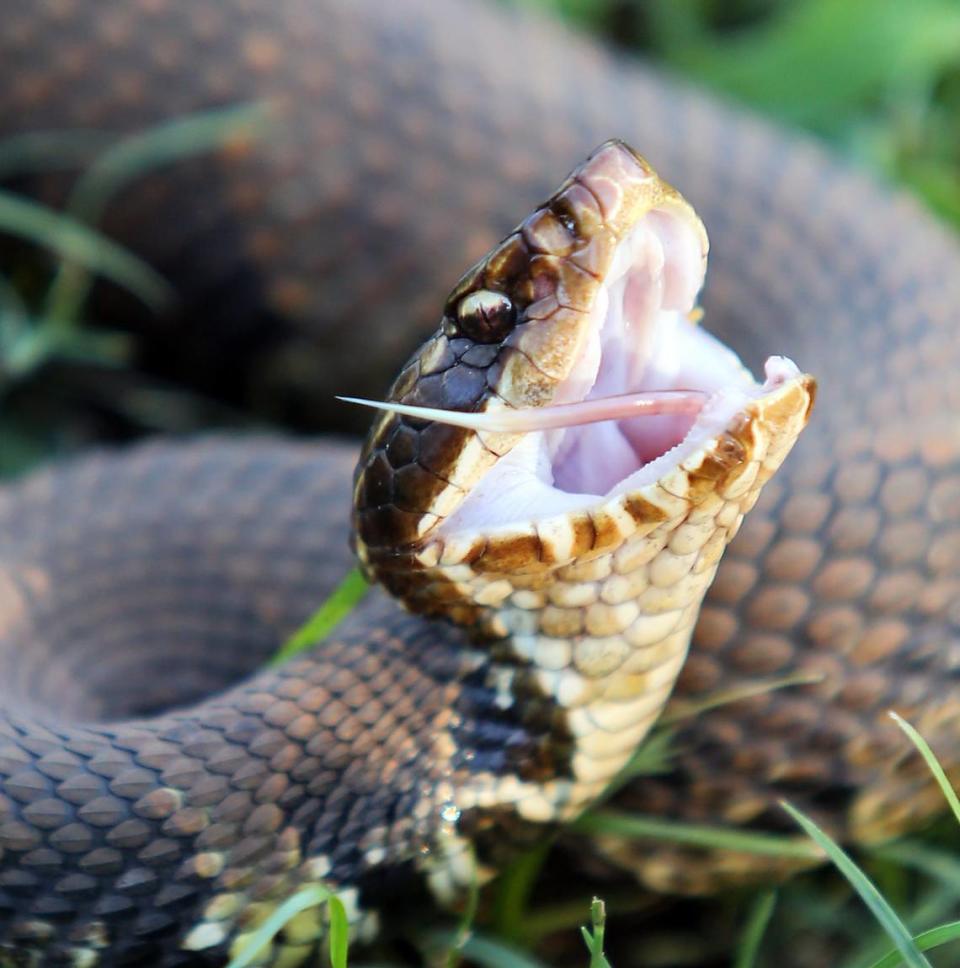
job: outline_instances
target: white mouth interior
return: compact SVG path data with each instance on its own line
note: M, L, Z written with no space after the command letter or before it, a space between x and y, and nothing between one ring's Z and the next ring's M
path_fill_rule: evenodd
M767 361L765 384L758 384L734 353L688 318L703 282L704 258L698 234L687 221L663 211L654 211L643 217L619 246L591 314L591 324L577 364L554 395L557 404L650 390L696 390L709 396L700 414L647 415L531 433L496 463L453 514L439 528L444 534L524 523L599 504L618 495L650 485L723 430L749 401L763 395L799 372L793 362L777 356Z

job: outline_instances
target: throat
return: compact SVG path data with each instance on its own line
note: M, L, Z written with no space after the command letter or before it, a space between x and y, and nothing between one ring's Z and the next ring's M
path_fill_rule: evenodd
M667 451L687 434L695 418L679 415L672 415L667 417L647 417L642 432L631 434L627 421L607 423L592 429L589 434L571 433L562 441L553 461L553 487L565 493L603 495L644 465Z

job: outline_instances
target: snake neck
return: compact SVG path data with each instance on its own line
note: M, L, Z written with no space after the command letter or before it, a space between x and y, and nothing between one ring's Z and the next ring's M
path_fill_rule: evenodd
M519 831L572 819L597 797L625 765L660 714L683 664L699 607L726 544L769 471L765 469L730 487L726 498L718 493L681 499L664 495L661 508L633 506L634 517L595 516L592 551L565 565L510 576L461 561L435 561L431 574L433 590L443 581L469 592L472 614L469 649L462 646L463 633L443 623L409 622L412 627L432 628L430 641L455 637L458 646L444 654L460 656L452 698L453 715L436 720L433 741L437 761L452 764L452 772L435 790L432 809L448 818L447 840L466 831L472 841L516 841ZM419 643L405 658L421 669L429 665ZM444 596L430 595L433 604Z
M568 515L482 533L445 534L390 557L361 555L361 564L409 609L446 621L431 623L409 622L434 639L453 635L448 652L461 658L451 685L451 715L434 721L435 761L450 768L426 798L425 813L442 818L425 865L436 893L446 896L468 885L474 869L465 861L467 842L475 844L481 860L543 826L571 820L597 799L628 762L663 710L684 662L699 609L726 546L791 447L809 409L810 389L802 380L787 384L661 483ZM423 652L415 649L404 660L422 668ZM447 623L464 626L471 647L463 648L464 634Z
M665 482L637 495L623 495L587 511L525 527L425 544L388 567L381 559L376 576L411 609L466 626L473 641L471 680L485 700L487 718L510 714L525 726L549 723L534 739L543 753L532 768L535 783L524 789L522 767L516 766L505 786L475 763L473 774L457 793L460 809L479 805L511 808L522 820L538 823L568 820L599 794L629 759L663 709L682 666L702 599L714 576L725 547L792 445L795 432L768 439L756 426L781 414L766 412L762 418L744 421L722 437L717 446ZM807 391L792 385L771 409L782 407L787 430L801 427L807 413L794 399Z

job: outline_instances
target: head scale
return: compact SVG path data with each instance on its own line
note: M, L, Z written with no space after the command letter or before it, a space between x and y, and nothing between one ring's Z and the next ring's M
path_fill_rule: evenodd
M554 719L573 740L568 778L547 795L535 790L517 808L532 820L572 815L608 782L660 713L683 662L703 596L714 575L723 549L804 426L813 400L814 382L781 357L768 360L765 382L757 383L732 353L695 325L691 314L703 277L707 245L703 227L687 204L626 145L610 141L575 170L554 195L458 282L445 305L440 328L407 364L389 393L389 403L434 408L431 415L379 413L362 452L355 479L355 543L362 567L413 611L445 617L471 628L476 639L494 641L514 689L518 673L552 705ZM616 396L676 392L705 401L696 413L654 409L652 417L626 412ZM600 407L602 424L543 423L543 417ZM472 426L450 426L447 411L465 411Z
M465 273L449 295L439 329L409 360L388 393L388 400L438 409L477 412L548 405L576 362L590 326L590 312L621 237L645 214L657 206L679 209L700 234L705 256L706 238L698 219L676 192L657 177L644 160L621 142L608 142L571 173L551 198L540 206L482 260ZM372 425L356 475L354 524L358 554L369 574L396 589L397 583L389 572L416 567L417 553L444 518L452 512L479 478L517 443L519 434L478 435L470 430L384 413Z
M602 146L564 181L559 190L462 277L448 297L439 329L410 359L389 392L388 401L438 410L488 414L527 408L544 408L580 400L633 350L622 347L624 337L649 344L659 316L685 315L692 308L705 268L707 241L703 226L688 204L627 145L614 141ZM776 445L793 440L806 419L813 384L811 379L787 370L776 379L787 389L758 388L736 359L721 347L724 378L770 392L746 402L736 421L728 404L728 426L718 426L704 449L692 451L680 485L667 490L652 481L611 498L601 488L592 505L536 520L498 521L490 530L460 525L465 500L497 477L490 471L524 441L524 433L476 430L392 413L378 414L366 442L355 477L354 543L368 576L381 582L411 610L496 627L486 595L466 580L465 568L496 582L505 571L533 574L561 568L689 512L695 492L719 491L769 447L760 438L759 410L780 411ZM603 308L621 299L623 315L645 312L650 319L604 343L597 331L609 332ZM609 458L602 446L592 460L601 464Z

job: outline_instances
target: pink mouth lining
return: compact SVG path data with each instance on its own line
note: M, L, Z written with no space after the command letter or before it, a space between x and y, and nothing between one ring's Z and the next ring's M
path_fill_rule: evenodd
M673 211L656 210L643 217L619 245L603 286L599 289L576 361L541 420L559 419L555 426L529 433L489 469L454 512L438 526L439 535L514 527L591 507L653 484L723 431L745 406L799 372L791 362L777 357L769 360L764 384L759 384L732 351L696 324L691 315L704 277L706 252L695 222ZM630 413L622 411L625 400L647 401ZM570 421L570 413L594 416L590 422Z
M597 295L571 370L557 388L551 405L530 409L491 408L482 413L447 412L354 400L358 403L485 432L523 433L522 439L492 465L452 513L439 524L437 535L518 526L593 506L655 483L722 432L751 401L768 394L799 372L793 362L777 356L768 359L764 383L757 382L733 352L699 326L691 316L703 280L706 254L702 236L689 216L657 209L642 218L619 244L611 266Z

